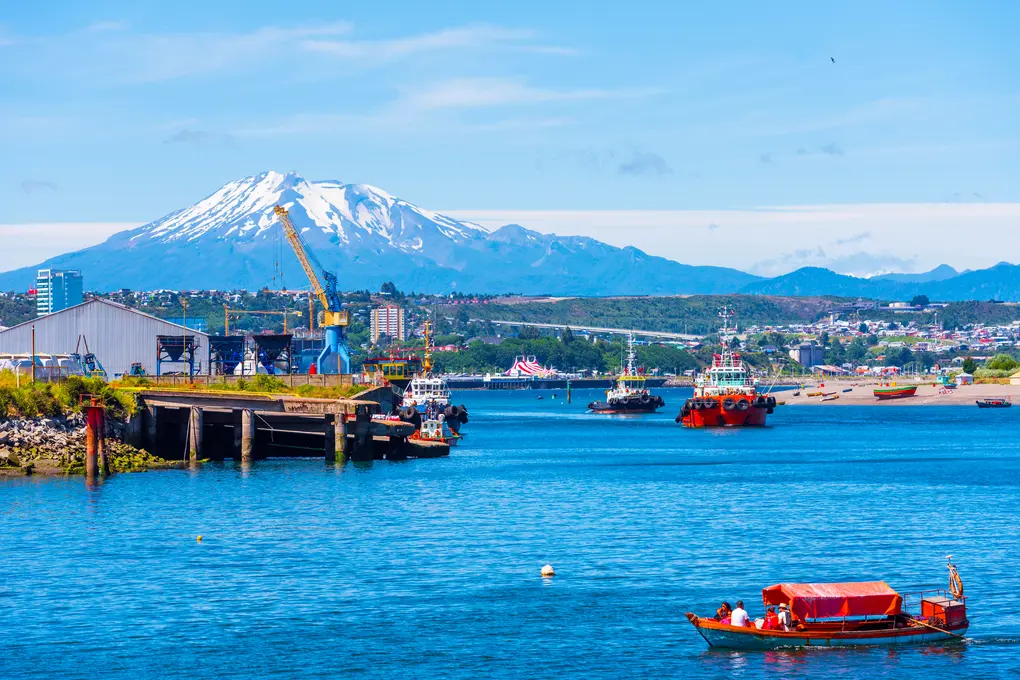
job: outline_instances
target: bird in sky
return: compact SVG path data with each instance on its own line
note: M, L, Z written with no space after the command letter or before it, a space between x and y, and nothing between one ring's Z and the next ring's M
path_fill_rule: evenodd
M830 57L831 62L834 63L835 63L835 61L834 57Z

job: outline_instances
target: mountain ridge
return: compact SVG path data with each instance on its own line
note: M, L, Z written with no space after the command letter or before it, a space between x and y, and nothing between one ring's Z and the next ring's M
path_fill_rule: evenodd
M774 278L762 278L733 268L684 264L628 246L619 248L588 237L547 235L514 223L492 229L427 210L370 185L327 180L309 181L295 173L267 171L228 183L190 207L179 209L143 226L121 232L92 247L50 258L38 265L0 273L0 290L24 290L33 284L37 268L82 269L87 289L102 292L119 289L258 289L266 286L300 288L308 286L297 260L285 242L272 208L283 204L315 257L337 275L341 289L376 289L386 280L403 289L437 293L510 293L597 296L620 295L745 294L862 297L897 300L923 294L934 300L994 299L1020 302L1020 267L1005 262L983 270L958 272L947 264L918 274L886 274L864 279L817 267L805 267Z

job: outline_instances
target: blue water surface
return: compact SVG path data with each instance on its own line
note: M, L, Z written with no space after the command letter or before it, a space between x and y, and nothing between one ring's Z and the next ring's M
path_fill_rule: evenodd
M1007 677L1020 666L1020 410L979 410L974 407L781 406L763 429L687 430L672 421L688 391L662 390L668 408L654 416L585 415L584 405L599 394L536 392L465 392L455 395L472 413L465 440L448 459L327 465L320 459L264 460L246 469L231 461L190 470L121 474L89 489L82 478L0 479L0 678L448 678ZM903 593L946 584L945 555L954 554L969 596L970 641L939 646L744 653L709 651L683 612L712 613L721 600L743 599L759 615L761 587L780 581L885 580ZM555 566L555 579L539 578L545 563Z

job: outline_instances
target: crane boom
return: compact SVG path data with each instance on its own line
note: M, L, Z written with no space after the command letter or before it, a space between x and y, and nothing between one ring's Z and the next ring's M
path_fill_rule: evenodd
M315 295L323 306L324 310L324 326L347 326L349 321L347 312L340 310L339 296L336 290L336 276L320 267L322 276L326 281L326 286L322 284L301 238L291 221L287 210L281 206L277 205L274 210L282 225L286 237L302 267L309 281Z

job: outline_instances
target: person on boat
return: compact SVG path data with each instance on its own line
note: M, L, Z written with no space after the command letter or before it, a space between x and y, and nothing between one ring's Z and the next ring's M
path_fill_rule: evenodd
M789 607L786 603L781 603L779 606L779 610L777 618L777 628L788 632L792 630L792 616Z
M779 618L774 607L770 606L767 609L761 628L765 630L776 630L779 626Z
M716 613L716 618L719 622L728 625L729 625L732 608L728 602L723 601Z
M748 627L752 625L748 615L744 608L744 604L742 600L738 600L736 603L736 607L732 612L730 618L730 625L740 627Z

